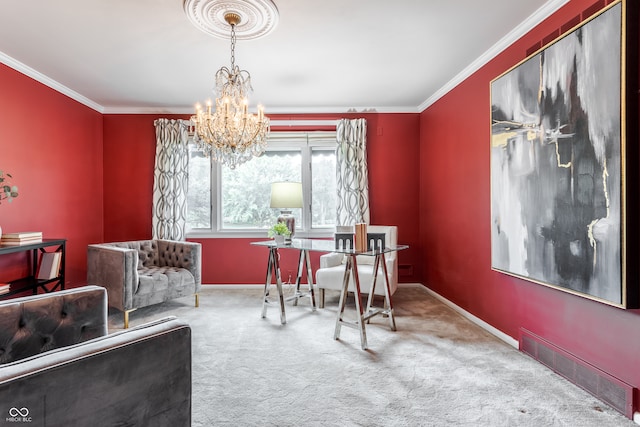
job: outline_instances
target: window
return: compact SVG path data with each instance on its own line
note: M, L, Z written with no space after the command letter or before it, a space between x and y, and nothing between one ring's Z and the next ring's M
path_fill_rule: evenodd
M203 155L194 144L190 144L188 206L187 226L189 235L247 235L264 236L265 231L277 220L280 210L270 208L270 190L272 181L291 181L302 182L303 188L304 207L291 211L296 218L297 236L327 234L334 230L336 212L335 153L336 145L335 132L271 132L265 153L239 166L235 170L222 166Z

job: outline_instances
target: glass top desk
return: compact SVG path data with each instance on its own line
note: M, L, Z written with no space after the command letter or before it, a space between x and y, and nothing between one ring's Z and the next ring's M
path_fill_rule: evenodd
M252 245L269 247L269 255L263 302L262 317L266 317L267 306L269 305L269 293L272 277L275 277L280 309L281 324L286 324L285 299L283 294L278 253L279 249L294 249L300 252L296 282L295 294L287 299L297 302L299 298L309 296L311 301L312 311L316 309L312 270L309 256L309 252L329 252L342 253L347 257L334 335L334 339L338 340L342 324L359 330L361 341L361 346L363 350L367 348L365 322L376 315L383 314L388 316L391 330L396 330L393 308L385 259L385 254L396 251L407 249L408 245L380 248L364 252L348 248L335 248L335 240L307 239L293 239L290 244L276 244L274 240L253 242ZM366 308L362 308L360 285L357 264L357 256L370 256L375 257L374 264L373 279ZM355 322L345 321L344 314L350 278L353 280L355 291L356 317ZM378 275L379 268L382 268L384 280L385 300L384 308L372 306L374 292ZM300 288L301 276L306 266L307 272L308 292L301 292Z

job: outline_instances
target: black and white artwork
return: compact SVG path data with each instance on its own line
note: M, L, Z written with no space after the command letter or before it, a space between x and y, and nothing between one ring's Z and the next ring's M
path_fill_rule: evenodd
M491 208L492 268L513 275L615 305L623 305L623 202L622 198L623 154L621 75L622 5L617 3L491 82Z

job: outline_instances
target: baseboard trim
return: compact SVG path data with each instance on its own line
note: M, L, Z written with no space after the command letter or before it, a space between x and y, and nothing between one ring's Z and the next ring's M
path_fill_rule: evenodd
M516 349L519 349L519 344L518 340L508 335L460 307L436 292L424 285L420 285L426 292L442 302L478 326L495 336Z
M264 288L264 284L202 284L203 287L208 287L220 289L255 289L259 288L263 289Z

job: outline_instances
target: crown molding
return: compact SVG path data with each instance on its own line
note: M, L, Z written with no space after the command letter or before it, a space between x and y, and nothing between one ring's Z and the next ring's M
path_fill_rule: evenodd
M74 100L91 108L96 111L103 113L104 111L104 107L54 80L30 67L1 52L0 53L0 62L17 71L69 97Z
M330 107L314 108L308 107L277 108L267 109L270 114L311 114L332 113L336 114L353 113L420 113L426 109L449 92L532 29L571 0L549 0L526 20L515 28L483 54L417 107L406 106L390 107L355 107L351 108L339 107ZM99 104L0 51L0 62L94 110L103 114L193 114L193 109L169 107L106 107Z
M343 107L280 107L272 108L267 105L265 108L265 115L274 114L329 114L366 113L419 113L417 107ZM179 114L192 115L196 113L194 107L131 107L129 106L125 107L112 106L103 108L103 114Z
M550 0L542 6L528 18L501 39L487 51L468 66L426 100L418 106L418 111L422 112L449 92L503 51L559 9L571 0Z

